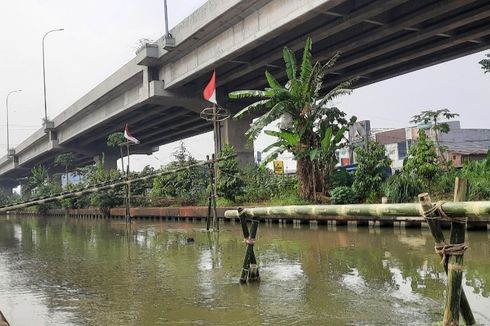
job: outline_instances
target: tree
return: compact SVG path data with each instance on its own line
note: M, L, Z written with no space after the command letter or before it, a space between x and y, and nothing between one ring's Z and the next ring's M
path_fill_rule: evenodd
M332 99L344 94L349 94L352 80L347 81L340 84L323 96L319 95L323 90L323 81L328 69L333 66L339 55L335 55L323 65L318 61L313 64L311 55L312 41L308 38L305 45L301 64L298 69L294 52L286 46L283 50L283 55L286 73L288 80L284 86L277 81L272 74L266 71L265 75L269 86L264 90L246 90L234 91L228 95L232 99L255 98L261 99L241 110L234 118L238 119L247 114L258 111L267 111L252 123L246 135L251 141L255 140L262 130L268 125L281 117L280 132L274 132L268 131L269 135L277 136L277 141L268 150L274 149L266 161L272 160L285 151L291 152L297 161L297 173L300 197L309 200L314 199L316 191L325 191L324 183L326 170L332 169L331 163L335 158L335 147L339 144L349 123L354 123L355 117L349 122L344 118L345 114L339 110L332 108L328 105Z
M55 161L54 161L56 165L61 165L65 167L65 172L66 182L67 186L69 184L68 171L69 167L72 166L76 158L74 154L70 152L66 153L60 154L56 156Z
M429 186L431 182L435 181L436 177L442 172L440 166L436 149L433 141L429 139L423 130L419 130L417 142L412 145L409 150L408 156L403 166L403 173L411 174L412 177L420 179L423 182L424 186Z
M484 71L484 73L490 73L490 58L490 54L486 54L486 57L489 58L489 59L484 59L479 62L479 63Z
M44 166L37 166L31 169L31 175L26 178L22 185L22 196L25 200L31 197L45 197L60 192L61 190L60 186L49 178L48 171ZM48 208L52 208L56 206L56 203L48 203L46 204L40 204L36 206L38 213L45 213Z
M48 172L46 168L42 166L36 166L31 169L31 173L24 182L22 186L22 195L28 197L33 194L36 190L43 185L47 184L48 180Z
M125 169L124 168L123 155L123 151L122 146L126 141L126 139L123 132L116 132L111 134L110 134L107 139L107 145L110 147L119 147L120 151L121 165L122 169L120 170L124 173Z
M229 159L218 162L218 166L219 172L217 183L217 189L218 195L229 200L234 201L236 200L236 196L243 194L244 182L240 175L237 158L235 157ZM236 154L236 152L233 147L229 145L225 145L220 152L220 158Z
M357 194L363 198L373 199L379 197L383 184L388 177L387 171L390 167L391 161L386 155L384 146L374 141L369 141L366 148L362 147L355 148L357 164L354 181L352 187Z
M448 109L442 109L438 110L431 110L423 111L419 114L412 117L411 123L422 123L426 124L431 123L432 125L431 129L434 133L434 140L437 146L437 152L439 156L441 162L445 167L448 171L449 167L447 160L443 155L444 149L440 144L439 139L439 133L448 133L450 129L447 122L441 122L441 119L449 120L459 116L459 114L450 112Z

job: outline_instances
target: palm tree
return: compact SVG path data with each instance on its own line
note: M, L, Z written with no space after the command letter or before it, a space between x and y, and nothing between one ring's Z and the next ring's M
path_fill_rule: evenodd
M351 92L349 88L353 80L343 82L323 95L323 81L328 71L335 63L340 54L336 54L324 64L318 61L313 64L311 52L312 46L312 39L308 38L305 44L301 65L298 69L294 52L286 46L283 50L283 56L288 80L284 86L277 81L272 74L266 71L265 75L269 86L263 90L241 90L230 93L229 97L233 99L254 98L260 98L256 102L247 106L233 117L237 119L253 112L267 111L254 121L245 135L253 142L267 125L281 117L280 132L268 132L268 134L278 137L278 141L270 146L267 150L275 149L266 160L267 162L276 158L278 154L287 151L291 152L297 161L297 175L300 187L299 192L301 198L309 200L315 199L315 192L326 192L324 178L335 165L335 150L346 143L341 141L346 130L357 118L353 117L348 121L345 117L345 113L329 105L332 99Z

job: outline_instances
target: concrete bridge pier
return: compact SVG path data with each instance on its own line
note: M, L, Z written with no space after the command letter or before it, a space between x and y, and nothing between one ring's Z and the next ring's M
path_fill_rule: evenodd
M252 121L252 117L245 117L239 120L235 120L231 117L220 123L221 144L222 146L226 144L233 146L237 153L237 158L240 166L245 166L250 164L254 164L254 148L253 143L248 143L246 138L245 133L249 128Z
M93 158L95 163L98 163L102 161L102 163L105 169L117 169L117 161L119 157L114 155L109 155L105 154L103 155L97 155Z

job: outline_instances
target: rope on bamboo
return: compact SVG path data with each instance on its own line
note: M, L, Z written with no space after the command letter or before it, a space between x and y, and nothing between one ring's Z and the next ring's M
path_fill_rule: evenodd
M430 208L428 210L424 211L424 217L427 219L439 219L450 220L451 222L460 223L466 223L467 221L467 217L459 217L449 218L449 217L445 212L442 206L447 202L443 201L438 201Z
M468 246L464 243L460 243L458 244L443 244L435 245L435 251L442 259L442 263L446 263L448 259L448 256L459 256L464 255L464 253L468 248Z
M246 244L253 246L255 244L255 240L250 238L245 238L244 241Z

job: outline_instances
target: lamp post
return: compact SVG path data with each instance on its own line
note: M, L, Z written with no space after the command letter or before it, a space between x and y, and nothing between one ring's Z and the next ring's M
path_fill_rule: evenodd
M163 48L166 50L170 50L174 48L176 43L175 40L169 31L168 22L168 21L167 0L164 0L164 8L165 28L165 33L163 37Z
M8 104L9 96L14 93L23 91L19 89L20 90L14 90L8 93L7 97L6 98L6 123L7 149L7 157L9 157L10 152L9 133L9 123L8 116L9 111L8 108Z
M64 29L62 28L60 29L54 29L49 31L45 33L42 39L42 53L43 73L43 80L44 96L44 100L45 120L44 118L46 124L48 120L47 115L47 109L46 90L46 85L45 66L45 39L47 35L53 32L63 31Z

